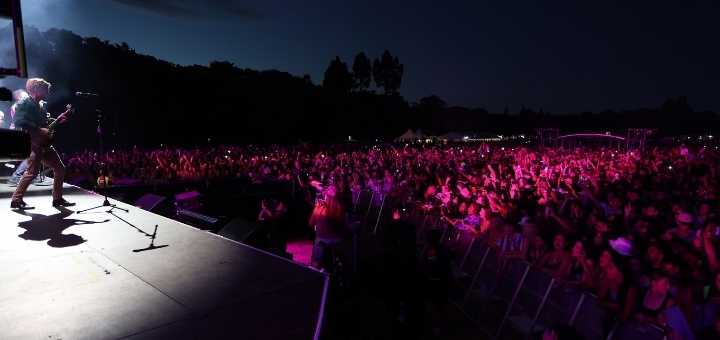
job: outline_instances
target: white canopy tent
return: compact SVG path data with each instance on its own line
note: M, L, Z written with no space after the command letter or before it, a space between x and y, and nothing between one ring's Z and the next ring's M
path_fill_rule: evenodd
M486 132L449 132L436 138L440 141L444 140L447 141L464 141L468 142L489 141L498 141L502 140L502 137L492 133Z
M422 139L421 138L421 137L417 135L410 129L408 129L403 135L394 139L395 140L413 141Z
M465 136L459 133L455 132L449 132L447 133L437 137L437 140L441 141L445 140L450 141L461 141L463 140Z

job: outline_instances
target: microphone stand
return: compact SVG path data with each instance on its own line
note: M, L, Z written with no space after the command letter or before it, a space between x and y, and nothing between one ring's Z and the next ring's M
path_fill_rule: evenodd
M109 178L105 156L103 148L102 121L103 118L100 110L96 110L97 114L98 126L99 141L100 153L101 157L100 158L104 179L103 184L103 189L104 201L102 205L90 208L83 210L77 211L78 214L91 210L104 207L109 207L111 208L106 212L111 213L115 209L121 210L129 213L129 210L122 208L118 207L114 204L111 204L108 199L107 192L107 185Z

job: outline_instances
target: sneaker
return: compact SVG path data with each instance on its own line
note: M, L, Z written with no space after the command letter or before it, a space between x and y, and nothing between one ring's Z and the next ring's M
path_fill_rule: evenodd
M21 202L11 202L11 206L10 204L11 209L26 210L34 209L34 207L27 204L23 201L19 201Z
M58 207L73 206L77 204L73 203L67 201L63 198L59 199L53 200L53 207Z
M17 186L19 182L19 178L16 179L12 177L10 177L7 181L7 183L11 186Z
M49 186L53 185L54 181L52 178L45 178L45 180L40 181L36 181L35 180L34 185L39 186Z

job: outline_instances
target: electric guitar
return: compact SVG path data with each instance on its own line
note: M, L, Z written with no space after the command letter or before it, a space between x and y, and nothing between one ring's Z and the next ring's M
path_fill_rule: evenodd
M54 130L64 117L71 112L74 112L72 105L68 104L67 106L67 110L61 114L53 121L45 120L44 124L39 128L46 128L50 130L49 136L43 135L40 130L36 131L28 132L30 136L31 142L38 146L45 148L51 146L51 140L54 134Z

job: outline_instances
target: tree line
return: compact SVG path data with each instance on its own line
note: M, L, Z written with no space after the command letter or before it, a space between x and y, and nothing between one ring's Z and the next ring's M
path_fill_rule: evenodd
M357 139L381 139L397 137L409 128L422 128L427 134L441 134L451 131L486 131L504 135L526 133L540 127L558 127L562 134L577 132L611 132L623 135L628 127L656 128L663 135L711 133L718 129L717 114L710 112L693 112L687 98L669 99L658 108L619 112L581 113L570 115L556 115L523 107L519 112L490 113L483 109L448 106L439 96L429 95L416 102L408 102L400 93L404 65L387 50L372 62L364 53L358 53L351 68L337 57L330 62L320 86L309 75L297 76L278 70L257 70L240 67L228 61L214 61L207 65L180 65L138 53L126 43L114 44L96 37L81 37L68 30L53 29L43 32L32 26L25 29L27 58L32 77L42 77L54 84L48 106L50 112L62 112L68 102L77 107L68 123L59 128L55 142L59 150L97 149L98 109L101 114L106 148L130 148L134 145L157 146L167 144L189 147L230 143L296 143L299 139L323 142ZM25 79L2 79L3 87L23 88ZM102 95L96 100L74 97L75 91L92 92ZM12 51L0 51L1 61L13 58ZM9 28L0 29L0 39L13 36ZM8 113L10 103L5 103L0 109ZM369 90L372 81L381 93Z

